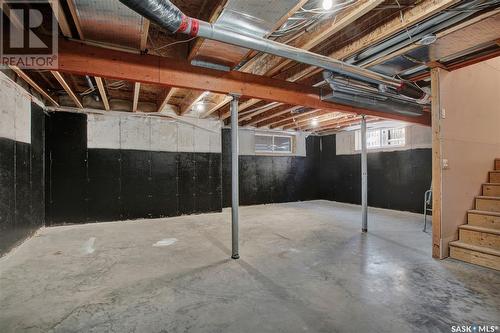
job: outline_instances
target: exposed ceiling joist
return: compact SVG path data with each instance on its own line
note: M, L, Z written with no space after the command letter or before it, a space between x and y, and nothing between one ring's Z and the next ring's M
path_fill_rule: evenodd
M52 74L56 79L69 96L73 101L77 107L83 109L83 106L81 102L77 96L73 91L62 75L62 74L57 71L51 71Z
M137 112L138 102L139 102L139 98L141 83L137 82L134 83L133 101L132 112Z
M361 113L428 125L430 125L430 118L428 114L418 117L397 116L365 109L360 109L324 101L320 97L320 89L295 83L234 71L230 72L224 72L192 66L185 61L176 60L154 56L133 54L90 46L82 43L59 40L59 71L83 75L89 75L167 86L175 86L197 90L209 90L224 94L235 93L245 97L255 98L327 110L351 113Z
M311 116L319 116L325 114L332 114L336 112L317 109L313 109L308 111L297 114L292 114L284 116L286 117L281 117L273 119L263 125L260 123L257 125L262 126L268 126L271 128L276 128L283 127L287 125L290 125L307 118Z
M99 92L105 108L108 111L110 111L110 107L109 103L105 89L102 78L98 77L95 77L95 79Z
M75 25L80 39L83 40L85 39L84 36L80 21L74 0L67 0L67 2L73 21Z
M376 7L384 1L382 0L362 0L352 9L341 15L340 19L334 17L324 22L314 29L310 31L306 31L289 45L307 50L311 49L343 29ZM277 73L292 61L268 54L263 54L252 59L242 67L242 71L262 75L271 76ZM252 100L254 105L259 100ZM228 112L223 117L229 117Z
M298 109L302 108L302 106L297 106L291 107L288 105L283 105L274 109L272 113L268 113L259 115L254 117L249 120L242 123L242 126L252 126L262 122L279 116L282 115L290 113Z
M398 17L382 25L371 32L350 44L330 54L330 57L337 59L343 59L352 55L364 49L370 45L374 44L396 33L416 24L421 21L459 2L459 0L424 0L414 7L405 12L402 18ZM323 71L315 67L302 65L297 67L299 70L291 74L287 81L294 82L310 77ZM228 111L222 115L223 119L228 117ZM258 99L251 102L257 103Z
M140 44L140 49L141 51L145 51L147 47L148 36L149 34L150 21L144 18L143 19L143 23L141 31Z
M378 27L369 33L351 43L328 55L333 58L342 60L359 52L366 48L383 40L420 22L441 11L442 11L459 2L461 0L424 0L414 7L406 11L402 18L398 17ZM323 70L308 66L305 68L293 74L288 80L295 81L309 77L322 71Z
M42 88L26 74L23 70L16 66L10 66L9 64L9 68L13 71L21 78L40 94L48 101L53 105L57 107L61 106L57 102Z
M56 18L57 16L59 26L63 35L68 38L72 38L72 32L65 14L60 2L60 0L54 0L49 2L55 15Z
M175 92L175 88L167 88L165 89L164 90L164 97L163 97L159 107L158 108L157 112L162 112L163 110L168 104L171 98ZM177 111L176 113L178 113Z

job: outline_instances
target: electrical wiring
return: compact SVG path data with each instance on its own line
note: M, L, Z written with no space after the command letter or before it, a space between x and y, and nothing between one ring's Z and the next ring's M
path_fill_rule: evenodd
M158 47L154 49L154 51L158 51L165 48L178 44L186 43L191 41L197 38L198 37L193 37L186 40L178 41L174 42Z

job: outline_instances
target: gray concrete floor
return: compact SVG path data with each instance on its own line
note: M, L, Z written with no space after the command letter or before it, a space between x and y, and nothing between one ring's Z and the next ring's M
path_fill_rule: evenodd
M431 258L431 236L422 232L422 215L376 209L370 209L370 232L361 235L359 207L324 201L245 207L241 207L241 261L230 260L230 212L144 221L107 223L47 228L0 260L0 332L344 332L450 332L452 325L500 323L500 273L453 260L436 261Z

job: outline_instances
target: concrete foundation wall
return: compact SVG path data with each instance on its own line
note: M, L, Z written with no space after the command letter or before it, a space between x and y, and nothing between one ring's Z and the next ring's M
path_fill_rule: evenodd
M448 73L444 72L440 76L440 91L442 115L441 124L441 160L447 160L448 167L442 170L442 239L444 255L447 256L448 242L458 238L458 226L466 223L466 210L473 208L474 197L481 194L481 184L487 181L487 172L493 168L494 158L500 157L500 57Z
M31 96L5 74L0 72L0 256L30 235L44 223L44 170L43 113L41 108L31 102Z
M182 117L177 120L169 118L134 115L121 112L110 112L105 114L88 114L87 121L87 128L88 148L123 149L170 152L200 152L221 153L221 125L220 121Z

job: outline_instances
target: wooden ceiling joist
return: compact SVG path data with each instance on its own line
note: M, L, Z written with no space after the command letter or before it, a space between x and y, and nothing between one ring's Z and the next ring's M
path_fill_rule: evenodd
M333 52L329 56L336 59L344 59L359 52L367 47L383 40L398 32L402 31L407 28L414 25L423 20L457 3L460 0L424 0L414 7L406 11L402 18L398 17L384 24L348 45L340 49ZM310 77L321 72L323 70L312 66L298 65L299 70L291 73L287 80L291 82L296 82ZM272 62L267 67L272 68L277 64ZM222 117L227 117L227 111ZM267 55L268 58L273 59L271 56Z
M59 107L59 103L54 100L47 92L28 76L23 70L16 66L9 66L9 68L13 71L41 95L54 106Z
M376 7L384 1L381 0L362 0L354 7L339 18L335 17L325 21L316 28L310 31L306 31L290 44L301 49L310 50L349 25ZM271 76L277 73L292 61L268 54L263 54L252 59L242 67L242 71L262 75ZM223 116L224 119L229 116L227 111ZM252 100L254 105L259 100Z
M105 89L102 78L98 77L95 77L95 79L100 95L104 106L107 111L110 111L110 107L109 103Z
M80 39L83 40L85 39L84 36L80 21L74 0L67 0L67 4L69 9L74 23L78 33Z
M375 44L424 20L437 13L446 9L460 1L461 0L424 0L414 7L408 10L404 13L403 18L397 17L382 25L360 38L336 51L328 55L333 58L342 60L359 52L370 46ZM292 77L288 79L295 81L307 78L322 71L316 67L306 66L306 68L294 73Z
M272 119L264 124L264 126L268 126L271 128L278 128L294 124L299 121L313 117L321 116L325 114L334 113L331 111L317 109L313 109L308 111L297 114L291 114L285 117L275 118L277 119ZM257 125L262 126L262 122Z
M59 71L72 73L80 75L89 75L172 87L173 86L204 91L212 91L223 94L236 93L244 97L255 98L314 108L351 113L361 113L429 125L430 121L429 115L414 117L399 116L327 102L320 99L320 89L313 87L236 71L224 72L193 66L186 62L167 58L147 55L139 55L95 47L83 43L59 40Z
M133 101L132 112L137 112L138 105L140 92L141 83L137 82L134 83Z
M73 91L62 75L62 74L57 71L51 71L52 74L56 79L69 96L78 108L84 109L83 108L83 106L80 100L77 96Z
M297 106L291 107L288 105L283 105L274 109L270 112L256 116L252 117L250 120L242 122L241 126L253 126L257 124L261 123L265 121L285 114L289 114L294 111L298 109L302 108L302 106Z
M72 36L71 28L70 27L64 11L61 5L60 0L54 0L49 2L51 7L54 12L56 18L57 18L59 26L63 35L68 38L71 38Z

